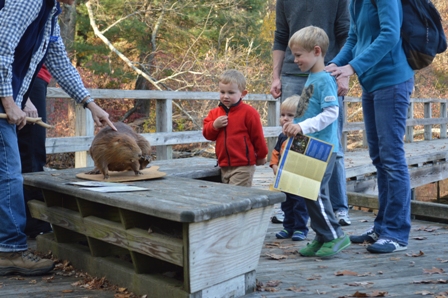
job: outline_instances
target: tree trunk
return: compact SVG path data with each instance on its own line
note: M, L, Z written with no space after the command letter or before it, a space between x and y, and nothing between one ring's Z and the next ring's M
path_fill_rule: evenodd
M59 18L59 23L61 31L61 36L65 46L67 50L67 54L72 61L75 57L74 49L73 48L75 36L76 20L76 0L72 5L64 4L61 5L63 10Z
M150 111L150 101L148 100L141 100L137 99L135 102L135 112L138 113L143 114L146 118L149 117ZM150 85L148 81L143 77L139 75L136 81L134 90L150 90Z

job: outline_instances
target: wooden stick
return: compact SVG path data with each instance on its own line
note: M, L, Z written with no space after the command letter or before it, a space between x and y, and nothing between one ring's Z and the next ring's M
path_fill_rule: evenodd
M42 120L39 116L38 118L26 117L27 124L28 123L34 123L39 125L45 128L52 128L54 127L42 121ZM0 113L0 119L7 119L7 115L4 113Z

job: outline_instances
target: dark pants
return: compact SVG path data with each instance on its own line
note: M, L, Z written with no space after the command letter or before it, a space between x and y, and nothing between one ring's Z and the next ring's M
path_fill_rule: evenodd
M46 163L46 150L45 145L46 133L46 129L40 125L27 124L20 130L18 130L18 140L22 169L22 173L41 172ZM29 97L36 108L38 112L38 116L46 123L46 103L47 87L48 83L40 78L36 78L30 92ZM33 229L46 230L50 229L50 225L47 223L36 219L32 219L27 205L26 207L27 221L26 230ZM24 188L24 196L25 202L35 199L39 199L42 200L42 193L39 191L32 191ZM26 102L24 99L22 109Z
M299 231L303 232L306 236L308 233L308 229L307 224L309 217L306 206L306 203L304 198L292 194L286 193L286 201L281 203L281 208L284 213L283 228L292 234L295 231Z

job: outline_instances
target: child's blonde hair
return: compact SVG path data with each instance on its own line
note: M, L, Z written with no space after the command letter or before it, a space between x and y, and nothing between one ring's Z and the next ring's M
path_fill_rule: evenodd
M281 104L280 110L287 110L291 111L292 110L296 111L297 108L301 99L301 97L300 96L296 94L297 95L293 95L285 99Z
M315 46L319 46L322 52L322 56L324 58L329 46L329 40L328 36L324 30L318 27L314 26L307 26L294 33L291 37L288 44L289 47L295 46L299 46L303 48L308 51L312 51Z
M245 90L246 90L246 80L243 74L239 71L234 69L229 69L231 70L226 70L219 78L219 82L225 84L233 83L237 84L238 88L241 92Z

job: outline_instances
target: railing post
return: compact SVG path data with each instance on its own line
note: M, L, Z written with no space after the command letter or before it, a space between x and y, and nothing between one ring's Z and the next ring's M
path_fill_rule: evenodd
M280 124L279 118L280 112L280 99L279 99L275 101L268 101L267 126L279 126ZM271 155L276 143L277 139L278 138L267 138L268 152L268 162L271 158Z
M84 109L80 104L75 104L75 136L94 136L94 124L93 119L91 113L89 109ZM83 151L81 152L75 152L75 168L90 167L94 165L93 161L88 151Z
M156 99L156 132L172 132L172 99ZM156 154L157 160L163 160L172 159L173 155L172 146L156 146Z
M446 139L447 137L447 126L446 121L445 123L440 125L440 139ZM440 117L443 118L447 118L447 107L446 103L440 103Z
M414 138L413 137L414 131L414 127L412 126L406 126L405 141L406 142L412 143ZM409 119L413 119L414 117L414 102L411 102L408 108L408 113L407 118Z
M428 102L424 103L424 118L426 119L430 119L432 116L432 112L431 110L432 104L431 102ZM424 126L424 139L427 140L431 140L432 138L432 125L429 124Z
M348 102L344 101L343 102L343 125L341 139L342 151L345 153L347 149L347 131L345 131L345 128L347 124L347 116L348 106Z

